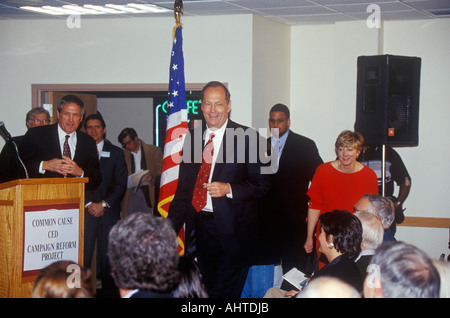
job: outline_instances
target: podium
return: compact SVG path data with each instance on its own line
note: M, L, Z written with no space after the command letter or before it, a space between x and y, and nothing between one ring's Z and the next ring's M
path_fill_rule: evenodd
M32 179L20 179L0 184L0 298L27 298L31 297L35 279L40 270L46 266L58 260L72 260L82 266L83 262L85 185L89 178L34 178Z

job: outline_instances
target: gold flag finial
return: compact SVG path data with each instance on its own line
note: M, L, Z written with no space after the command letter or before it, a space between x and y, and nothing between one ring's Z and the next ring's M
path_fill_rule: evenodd
M175 0L174 7L174 12L176 23L176 24L180 24L181 18L182 15L184 11L183 8L183 4L182 0Z

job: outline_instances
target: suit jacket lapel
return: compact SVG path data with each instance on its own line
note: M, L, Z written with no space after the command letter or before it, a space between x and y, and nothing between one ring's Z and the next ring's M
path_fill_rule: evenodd
M74 162L76 158L81 155L81 149L79 148L82 148L77 146L80 144L80 134L78 130L76 131L77 139L77 145L75 147L75 155L73 157Z

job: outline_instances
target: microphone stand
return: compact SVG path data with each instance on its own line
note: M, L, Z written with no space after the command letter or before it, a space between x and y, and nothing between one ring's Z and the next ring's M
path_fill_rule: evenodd
M23 162L20 157L18 149L18 147L15 141L11 138L11 143L13 144L16 154L17 157L23 168L25 173L26 179L29 179L29 176L26 168ZM18 177L20 178L20 172Z

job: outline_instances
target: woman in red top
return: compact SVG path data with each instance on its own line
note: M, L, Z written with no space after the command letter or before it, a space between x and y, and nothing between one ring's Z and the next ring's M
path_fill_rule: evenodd
M304 247L307 253L311 253L313 248L313 235L316 230L316 236L318 239L320 226L318 224L319 215L332 210L346 210L352 212L354 204L366 193L374 194L378 194L378 183L376 173L371 169L355 160L359 155L365 140L360 133L345 130L337 137L335 145L335 151L338 159L330 162L324 163L317 168L308 191L308 195L310 199L308 214L308 228L306 241ZM319 261L319 269L326 264L320 262L320 253L318 253Z

